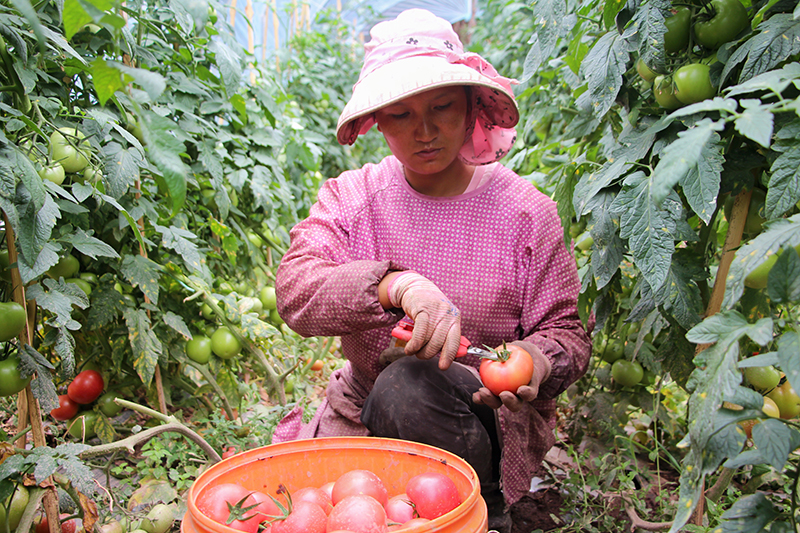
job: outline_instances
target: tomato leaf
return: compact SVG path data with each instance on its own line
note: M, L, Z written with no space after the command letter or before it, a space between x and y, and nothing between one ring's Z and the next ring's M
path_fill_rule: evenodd
M30 385L35 398L41 403L41 407L46 413L59 406L58 393L52 379L51 371L56 368L30 345L26 344L18 353L20 374L23 377L34 376Z
M792 433L797 433L796 430L791 429L779 420L769 418L753 427L752 434L754 444L760 451L766 463L771 465L778 471L782 471L789 456L794 449L790 447L792 443Z
M185 151L184 140L188 139L187 135L180 130L169 118L161 117L152 112L141 113L141 119L147 131L147 152L151 160L160 171L166 185L172 205L172 212L176 213L184 204L186 193L186 179L187 169L179 155Z
M762 105L760 100L756 99L742 99L739 103L745 110L735 119L734 124L737 131L744 136L753 140L766 148L770 147L774 123L774 114L768 111L769 107Z
M122 295L116 290L110 280L100 278L102 282L92 293L92 304L89 310L86 325L87 329L91 330L99 328L113 322L118 315L118 310L125 306Z
M694 127L678 134L678 139L666 147L661 154L661 158L652 175L652 199L658 205L669 195L674 193L673 188L678 182L682 185L689 204L702 220L708 223L715 210L723 161L722 148L719 135L715 132L723 130L724 125L710 120L703 120Z
M155 305L158 303L159 291L159 281L161 277L161 267L153 261L148 258L138 254L133 255L126 255L123 259L121 268L121 272L132 285L139 288L148 299Z
M780 366L792 387L797 391L800 391L800 360L797 356L800 351L800 335L795 331L786 331L778 340L778 357L780 361Z
M48 320L49 324L57 327L62 326L74 331L80 329L81 324L71 318L73 304L82 309L89 307L89 300L85 293L76 285L62 281L64 280L43 279L41 283L36 283L28 288L28 297L36 300L37 305L55 315Z
M208 45L208 51L213 54L218 68L222 77L227 94L231 95L235 94L241 81L243 72L240 54L219 39L214 39Z
M765 204L765 216L768 220L779 217L793 208L800 199L800 141L800 120L795 120L778 131L773 149L781 154L773 162L770 169L771 174Z
M200 274L205 273L201 256L196 245L189 239L196 239L196 235L187 230L176 227L168 227L157 225L153 225L162 237L162 245L173 250L181 256L186 264L192 272Z
M663 306L663 310L670 313L684 329L688 330L695 326L701 319L703 304L699 288L693 281L693 276L681 261L672 261L666 280L655 293L655 300L658 305Z
M777 13L760 25L760 31L740 45L731 55L722 72L720 84L724 82L739 64L746 60L741 69L738 82L742 83L770 70L791 56L800 52L800 20L795 20L792 14L786 13Z
M651 193L654 181L641 172L636 172L625 179L622 189L612 204L612 209L620 214L620 237L628 240L636 264L651 287L660 287L667 278L674 248L674 239L673 234L676 228L676 220L681 214L681 203L674 190L660 206L656 204Z
M75 228L74 234L66 235L62 239L71 244L80 252L85 255L95 259L99 256L104 257L119 258L119 254L109 245L93 236L81 228Z
M145 310L126 307L123 312L128 330L128 337L133 355L133 366L143 383L148 387L153 377L158 360L162 352L162 344L153 331L151 323Z
M625 39L616 32L608 32L599 39L585 57L581 65L584 74L588 82L590 104L594 115L599 118L605 115L614 104L618 93L622 85L623 74L625 73L630 56Z
M176 314L171 311L167 311L162 318L165 324L188 340L193 337L182 316Z
M732 507L724 512L721 517L721 524L722 531L728 532L739 531L745 533L762 531L765 526L779 516L780 514L762 492L756 494L745 496L735 502Z
M619 216L611 208L615 195L610 191L602 191L588 201L587 208L591 211L589 226L591 234L594 240L591 264L597 289L602 289L612 280L624 257L625 247L618 234Z
M664 43L667 28L664 20L671 15L672 4L666 0L659 0L654 2L645 2L640 5L632 19L632 23L636 29L635 38L638 42L639 56L650 69L660 72L665 72L666 51L664 46L653 46L652 43Z

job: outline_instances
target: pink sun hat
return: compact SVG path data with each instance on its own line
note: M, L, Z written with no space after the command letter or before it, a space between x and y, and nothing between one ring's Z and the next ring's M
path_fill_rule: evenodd
M340 144L352 145L359 135L366 133L375 123L374 111L413 95L441 87L467 85L472 87L472 112L467 129L468 137L460 152L460 157L469 164L487 164L498 160L507 154L516 139L514 127L519 122L519 113L511 85L518 82L499 75L495 68L477 54L464 51L462 43L449 22L423 9L410 9L399 14L397 18L379 23L370 30L371 39L365 46L364 64L352 95L339 118L337 126L337 139Z

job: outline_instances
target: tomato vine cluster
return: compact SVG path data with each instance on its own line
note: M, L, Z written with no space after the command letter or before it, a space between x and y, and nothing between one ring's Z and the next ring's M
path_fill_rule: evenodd
M636 60L635 68L641 78L652 85L652 96L660 107L670 110L714 97L718 92L719 88L712 78L712 68L717 61L716 52L721 46L734 40L748 28L750 23L747 11L740 0L712 0L701 7L674 4L670 15L665 20L666 31L663 44L667 56L666 67L662 72L656 67L646 64L641 57Z

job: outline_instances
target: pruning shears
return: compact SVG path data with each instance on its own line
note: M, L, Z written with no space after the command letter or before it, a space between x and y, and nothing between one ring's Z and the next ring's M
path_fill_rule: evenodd
M496 357L493 353L488 350L483 349L472 346L471 342L466 337L461 336L459 347L455 357L462 357L468 355L473 355L477 357L484 358L495 359ZM393 346L404 346L412 337L414 325L410 321L403 319L392 329L391 336L401 342L396 342Z

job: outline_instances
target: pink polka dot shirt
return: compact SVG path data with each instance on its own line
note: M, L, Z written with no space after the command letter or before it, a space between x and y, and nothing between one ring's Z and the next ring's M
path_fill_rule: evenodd
M461 331L475 346L498 346L504 341L524 340L535 344L552 363L551 376L541 385L539 398L518 412L498 410L503 443L502 478L506 500L510 505L528 491L531 479L554 440L555 398L586 371L592 343L577 313L576 303L580 285L573 256L565 245L555 203L515 173L498 163L478 186L456 197L429 197L416 192L406 183L399 160L390 155L377 165L370 164L325 182L308 218L291 229L291 246L278 268L276 286L279 314L294 331L307 336L340 336L346 365L332 376L326 396L310 424L301 425L302 411L294 410L278 425L272 442L324 436L369 435L359 418L361 407L381 369L378 355L390 345L392 327L403 315L401 310L385 311L378 302L377 285L389 271L412 269L434 282L461 311ZM480 361L469 355L458 362L478 368Z

